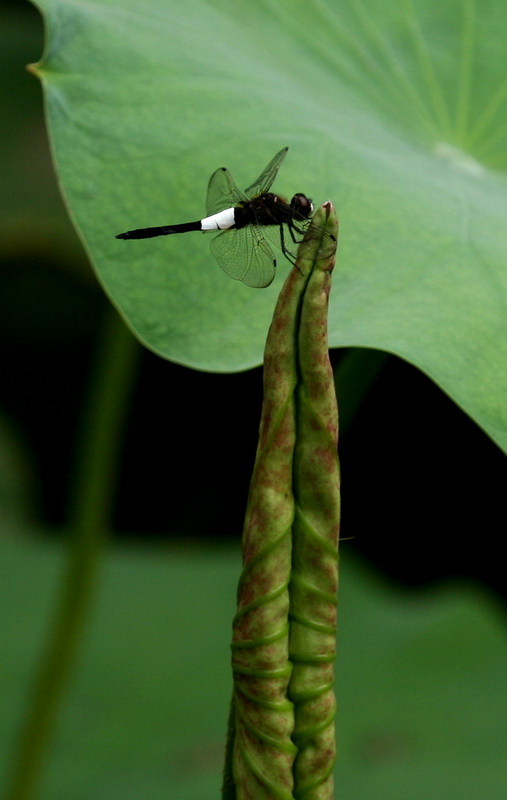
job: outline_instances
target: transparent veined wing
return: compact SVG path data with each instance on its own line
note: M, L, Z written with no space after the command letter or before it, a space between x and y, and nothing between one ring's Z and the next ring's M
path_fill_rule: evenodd
M242 193L237 187L230 171L224 167L218 169L212 174L208 186L206 202L206 211L209 216L239 203L250 198L268 191L273 183L289 148L285 147L275 156L257 179Z
M269 191L275 179L279 169L288 151L288 147L285 147L275 155L275 156L257 179L245 190L245 194L250 197Z
M212 175L209 181L206 200L206 210L208 217L223 210L237 205L242 201L248 198L238 190L231 174L227 168L223 167L216 170Z
M224 231L214 238L211 243L211 252L221 267L229 276L254 288L263 288L269 286L273 280L276 269L276 261L272 250L268 242L264 237L262 229L257 226L251 225L240 229L232 228Z

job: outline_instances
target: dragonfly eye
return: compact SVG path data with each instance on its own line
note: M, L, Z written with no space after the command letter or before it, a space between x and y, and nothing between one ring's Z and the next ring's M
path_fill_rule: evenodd
M307 219L313 211L313 205L311 199L301 193L296 193L292 199L290 205L296 215L303 219Z

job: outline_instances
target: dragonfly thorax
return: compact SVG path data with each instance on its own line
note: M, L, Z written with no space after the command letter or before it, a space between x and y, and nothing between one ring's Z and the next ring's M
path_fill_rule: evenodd
M270 192L265 192L255 197L239 204L235 208L235 228L242 228L251 224L265 226L288 224L295 221L307 219L313 209L311 202L304 194L296 194L289 204L283 197Z

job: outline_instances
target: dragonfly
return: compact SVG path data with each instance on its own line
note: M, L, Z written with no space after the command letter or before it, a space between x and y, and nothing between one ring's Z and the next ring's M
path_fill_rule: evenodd
M238 280L251 287L262 288L269 286L274 279L277 263L271 244L275 244L294 266L296 249L309 225L313 207L312 200L302 193L296 193L289 202L283 197L270 191L289 148L284 146L274 157L256 180L243 192L238 189L229 170L224 167L217 169L209 180L206 202L206 217L194 222L137 229L118 234L117 239L142 239L194 231L221 231L211 242L211 252L223 270L232 278Z

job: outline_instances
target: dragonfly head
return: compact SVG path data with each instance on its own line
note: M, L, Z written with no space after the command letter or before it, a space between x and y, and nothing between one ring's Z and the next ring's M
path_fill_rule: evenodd
M302 193L298 193L293 196L290 205L294 212L295 217L301 219L307 219L313 212L314 208L311 199Z

